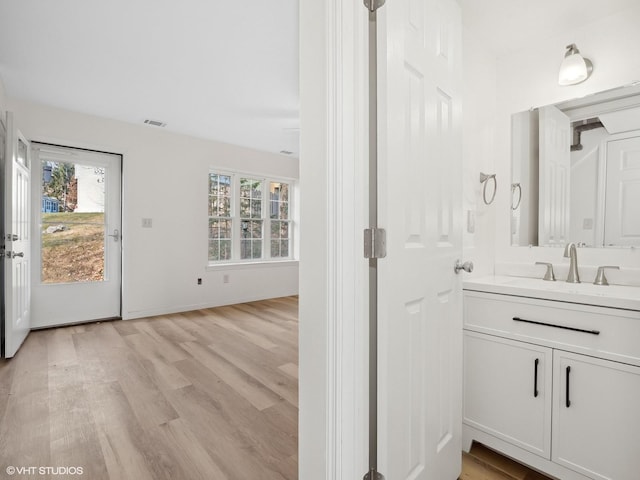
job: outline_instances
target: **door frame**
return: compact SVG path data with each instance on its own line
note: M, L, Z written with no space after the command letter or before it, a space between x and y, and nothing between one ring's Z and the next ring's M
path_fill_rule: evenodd
M331 0L324 2L300 0L300 91L301 151L300 155L301 215L300 309L300 360L299 477L309 479L345 479L363 478L368 466L368 261L364 258L363 231L368 224L368 85L367 10L362 2Z
M0 142L0 181L3 191L0 195L0 245L5 245L5 241L4 237L5 233L5 206L4 191L6 152L7 130L6 113L2 110L0 104L0 131L4 129L4 142ZM0 358L4 358L5 352L5 291L5 260L3 255L0 258Z

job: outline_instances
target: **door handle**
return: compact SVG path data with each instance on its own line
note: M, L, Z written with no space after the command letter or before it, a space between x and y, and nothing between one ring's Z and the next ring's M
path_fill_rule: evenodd
M537 398L539 394L538 387L538 370L539 360L537 357L534 362L534 398Z
M474 267L473 262L469 261L463 263L459 260L457 260L454 267L455 274L459 274L460 270L464 270L465 272L470 273L472 272Z
M570 395L570 377L571 367L567 365L566 370L566 401L565 403L567 409L571 406Z
M24 252L18 252L6 251L6 253L5 254L8 259L12 259L18 257L24 257Z
M120 238L120 233L118 229L114 229L114 233L112 234L107 234L107 236L112 237L116 243Z

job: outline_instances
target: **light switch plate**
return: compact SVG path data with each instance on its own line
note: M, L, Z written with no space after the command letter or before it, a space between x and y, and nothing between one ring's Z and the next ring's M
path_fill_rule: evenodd
M150 218L142 218L142 227L145 228L152 228L152 219Z

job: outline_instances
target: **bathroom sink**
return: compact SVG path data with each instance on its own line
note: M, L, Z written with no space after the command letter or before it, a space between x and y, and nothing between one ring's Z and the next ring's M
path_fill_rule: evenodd
M546 281L534 278L497 275L468 280L463 283L464 290L482 291L486 292L577 303L608 307L620 308L640 311L640 287L613 285L603 286L590 283L569 283L562 281Z

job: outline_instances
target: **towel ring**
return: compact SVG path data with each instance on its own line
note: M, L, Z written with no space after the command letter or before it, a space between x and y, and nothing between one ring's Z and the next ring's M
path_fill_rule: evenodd
M480 181L483 185L483 200L485 205L489 205L493 203L497 190L497 183L496 174L487 174L480 172ZM487 200L487 186L489 179L493 179L494 188L490 200Z
M521 202L522 196L522 188L520 183L513 183L511 187L512 195L512 202L511 206L512 210L516 210L518 209ZM518 193L518 197L517 202L514 207L514 194L517 189Z

